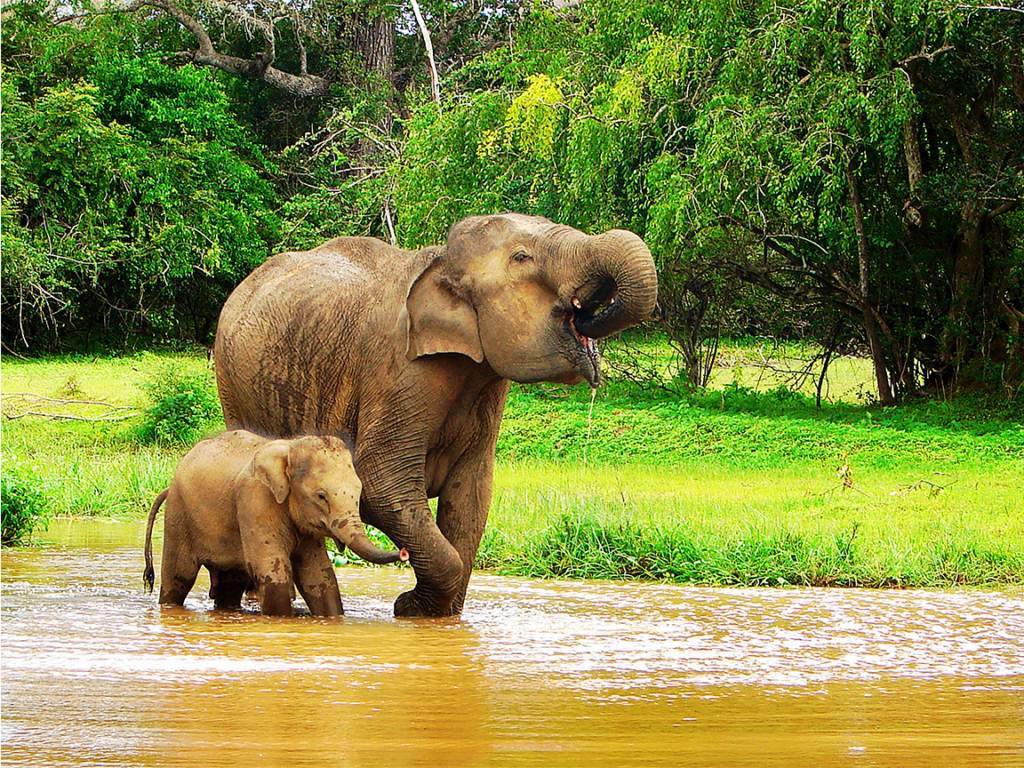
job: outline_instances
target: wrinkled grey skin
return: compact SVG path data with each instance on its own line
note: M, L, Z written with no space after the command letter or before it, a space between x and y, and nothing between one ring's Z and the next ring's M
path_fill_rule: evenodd
M638 236L620 229L592 236L541 218L507 214L468 218L451 227L446 245L408 252L370 238L338 238L310 251L280 254L267 261L239 285L223 307L214 348L219 392L227 426L276 436L351 433L356 440L356 466L363 483L360 515L409 551L417 577L416 587L396 600L396 616L459 614L489 508L495 445L509 381L599 382L599 363L593 341L649 318L656 302L657 278L650 252ZM436 522L426 499L439 496Z

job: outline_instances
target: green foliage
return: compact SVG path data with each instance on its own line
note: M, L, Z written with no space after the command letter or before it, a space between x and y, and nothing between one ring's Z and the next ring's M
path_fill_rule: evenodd
M35 530L46 527L49 517L49 510L46 498L41 490L42 480L33 469L18 462L16 458L8 455L3 463L2 486L0 493L0 516L2 520L2 531L0 531L0 542L4 546L14 546L27 543Z
M170 366L154 374L144 387L152 404L146 409L143 422L139 429L139 436L142 441L165 445L189 444L211 429L211 425L220 415L220 408L212 378L208 373L182 373Z
M168 67L157 55L141 51L131 20L113 17L81 27L71 24L54 27L34 5L15 7L4 25L3 313L21 343L28 346L61 340L68 327L81 330L103 323L122 330L139 327L163 335L204 338L228 290L268 255L277 230L276 193L266 177L273 169L233 115L223 89L206 69Z
M881 359L896 390L905 392L945 376L986 383L1019 379L1023 349L1012 322L978 320L1006 295L1018 314L1024 297L1021 215L996 201L1019 201L1024 189L1019 141L1024 115L1009 83L1024 40L1024 29L1015 14L967 10L953 1L837 3L815 0L751 7L730 2L648 3L594 0L580 5L577 21L539 9L520 27L514 53L503 47L467 65L453 79L458 92L439 111L432 104L417 111L409 123L407 152L395 175L400 235L416 243L438 238L447 224L463 215L509 209L535 212L591 231L621 225L644 235L659 262L664 325L681 346L698 347L700 339L726 329L797 335L827 343L864 344L857 242L850 176L865 208L869 301L884 322ZM983 203L993 212L993 230L981 232L980 254L955 257L986 262L991 281L967 285L950 258L959 234L976 225L961 214ZM925 175L916 189L908 188L905 131L920 129ZM976 103L992 99L984 130L965 116L954 126L955 105ZM974 342L998 337L996 361ZM783 298L781 313L770 312L769 293ZM998 157L1013 158L1010 173L998 169ZM978 368L966 364L975 354L982 358ZM754 298L739 286L756 285Z
M1021 15L949 0L771 2L586 0L569 10L498 0L459 6L424 1L442 75L442 104L427 99L422 40L405 12L371 1L340 9L315 1L308 8L307 64L333 81L328 98L298 99L251 79L179 62L169 53L193 48L192 36L164 14L100 14L78 23L54 24L44 3L19 4L7 10L4 27L3 317L23 347L68 344L67 330L147 334L207 342L226 291L272 251L311 247L339 234L392 236L409 248L439 242L462 216L507 210L535 213L590 231L624 226L645 237L659 266L661 325L687 358L680 377L700 386L718 335L754 333L809 340L840 353L863 352L876 325L875 366L897 396L969 385L1014 395L1024 376L1024 248L1024 144L1020 90L1024 25ZM393 19L397 36L393 76L367 77L355 36L367 18ZM274 66L298 72L301 31L280 19ZM215 44L226 54L251 57L254 41L228 19ZM921 159L918 175L910 168L915 146ZM211 6L206 24L215 24L222 10ZM864 215L858 232L855 198Z

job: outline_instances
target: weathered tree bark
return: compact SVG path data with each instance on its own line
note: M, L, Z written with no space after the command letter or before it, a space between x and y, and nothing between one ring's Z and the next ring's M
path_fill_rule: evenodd
M395 40L396 32L394 20L385 15L370 16L364 15L353 21L352 38L353 46L363 62L365 79L373 87L385 86L385 99L388 104L377 126L384 133L388 133L392 125L393 117L390 105L395 76L394 66L395 60ZM360 138L352 149L355 157L365 164L367 159L377 151L377 145L369 138Z
M395 21L384 15L365 16L357 20L354 26L353 43L364 64L367 76L379 78L389 84L393 84L394 76L395 44Z
M868 342L873 363L880 402L884 405L889 405L895 402L889 378L885 354L881 342L875 316L870 303L869 278L869 254L864 219L863 203L852 167L849 163L846 168L846 175L851 203L854 215L854 224L857 241L859 285L859 295L863 318L863 325Z

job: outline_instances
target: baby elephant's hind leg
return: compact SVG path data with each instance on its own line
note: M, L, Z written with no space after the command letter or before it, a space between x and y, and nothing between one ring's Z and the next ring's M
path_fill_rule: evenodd
M210 596L214 601L215 609L240 609L243 594L250 585L250 578L246 572L239 570L219 570L210 568L211 586Z
M322 540L307 536L300 542L293 554L292 561L295 584L312 614L316 616L338 616L344 614L336 576Z

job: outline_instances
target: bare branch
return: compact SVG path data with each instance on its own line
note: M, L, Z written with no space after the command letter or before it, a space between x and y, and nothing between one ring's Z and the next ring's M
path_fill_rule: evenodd
M27 417L35 417L56 420L94 422L113 422L127 420L139 414L139 409L131 406L124 406L102 401L55 398L29 393L12 393L4 397L3 417L8 420L15 420ZM73 413L68 411L38 410L40 406L62 407L89 406L103 408L99 414L92 416Z
M1016 4L1012 5L983 5L961 4L957 7L962 10L1005 12L1010 12L1024 14L1024 7Z
M413 11L422 35L427 56L431 80L431 90L432 98L435 103L440 104L440 89L439 78L434 57L434 53L430 31L426 24L417 0L410 0Z
M217 51L207 30L196 18L183 11L171 0L133 0L125 7L125 11L134 11L146 7L157 9L171 16L190 32L196 40L197 46L196 51L178 54L196 64L213 67L232 74L262 81L278 89L299 97L320 97L329 93L331 83L327 78L305 72L298 75L286 72L272 66L275 57L274 28L272 19L261 19L245 14L223 0L215 0L215 7L231 15L246 28L259 30L266 42L263 52L252 59L246 59L222 53Z
M120 415L105 416L99 417L88 417L69 414L52 413L39 411L27 410L15 413L13 412L7 412L3 413L3 417L8 420L16 420L29 417L45 418L60 421L101 422L113 422L124 421L132 418L136 415L136 411Z
M386 200L384 206L382 214L383 218L388 230L390 243L394 246L397 242L397 238L390 209L390 201Z
M906 68L921 62L932 63L935 58L942 54L955 50L954 45L945 45L937 49L929 52L923 51L901 60L898 65L901 68Z

